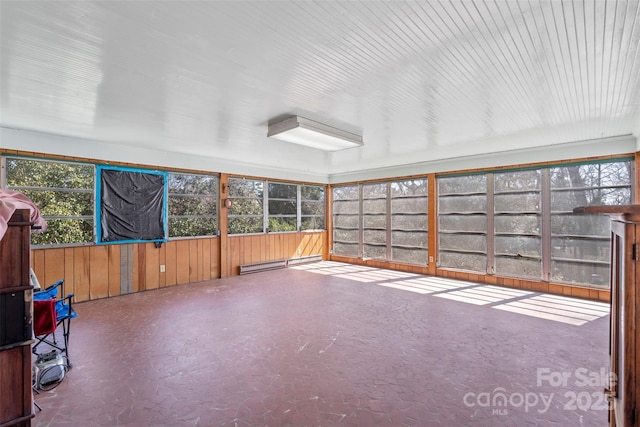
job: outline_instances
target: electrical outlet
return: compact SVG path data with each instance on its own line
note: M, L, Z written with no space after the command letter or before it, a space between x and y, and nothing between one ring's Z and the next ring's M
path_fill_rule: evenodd
M165 265L160 265L160 272L163 273L165 272Z
M429 263L432 263L434 261L434 257L433 256L429 256Z
M298 255L301 255L301 249L298 249L297 251Z

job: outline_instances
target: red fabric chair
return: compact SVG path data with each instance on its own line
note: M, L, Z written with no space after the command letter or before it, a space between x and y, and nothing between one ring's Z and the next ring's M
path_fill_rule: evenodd
M43 290L38 291L33 293L34 313L33 325L34 331L35 342L32 347L32 352L36 355L40 355L52 348L57 350L65 357L67 368L71 369L71 363L69 359L69 346L70 324L72 319L77 317L77 313L72 309L72 302L73 294L64 295L64 280L61 280ZM62 325L62 342L58 342L56 335L58 326Z
M57 324L56 319L56 300L52 299L46 300L33 300L33 307L34 312L33 323L34 321L33 327L34 335L37 336L47 335L55 332Z

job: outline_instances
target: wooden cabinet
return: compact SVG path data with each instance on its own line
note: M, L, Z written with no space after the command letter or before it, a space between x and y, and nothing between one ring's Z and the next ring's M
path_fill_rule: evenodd
M583 213L607 213L611 219L611 272L610 276L611 290L610 339L609 347L610 357L611 381L606 391L612 404L609 418L610 426L625 427L640 425L640 378L640 339L637 328L640 324L640 257L640 205L628 206L595 206L582 209Z
M33 415L32 388L32 356L31 352L32 336L32 300L33 290L30 284L30 234L31 230L30 213L29 209L20 209L15 212L9 222L7 231L0 241L0 427L15 426L30 426Z

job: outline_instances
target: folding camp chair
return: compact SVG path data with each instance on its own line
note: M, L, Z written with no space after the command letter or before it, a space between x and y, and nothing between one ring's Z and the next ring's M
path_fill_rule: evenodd
M32 352L37 356L39 361L50 359L57 353L64 358L65 369L71 369L71 363L69 357L69 340L71 320L78 316L72 307L73 294L64 295L64 280L60 280L47 288L33 293L34 313L33 319L35 343L32 347ZM56 333L61 325L62 329L62 339L57 338Z

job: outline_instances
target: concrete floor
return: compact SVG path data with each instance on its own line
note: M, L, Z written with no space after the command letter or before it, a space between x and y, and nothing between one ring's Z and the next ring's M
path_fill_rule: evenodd
M70 352L73 368L57 388L34 397L43 410L36 415L32 425L41 426L451 426L606 426L607 412L602 393L608 368L608 304L346 264L324 262L76 304L79 317L72 322Z

